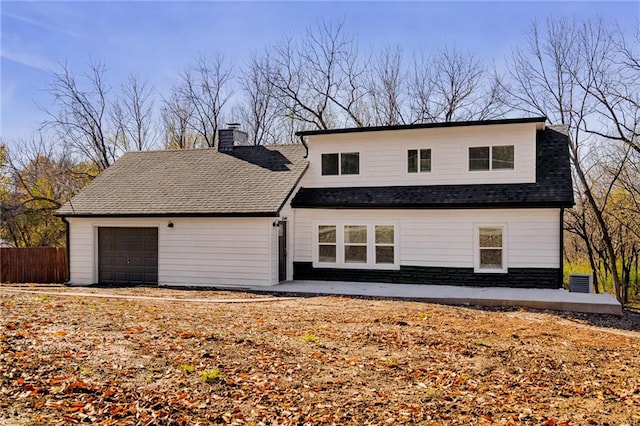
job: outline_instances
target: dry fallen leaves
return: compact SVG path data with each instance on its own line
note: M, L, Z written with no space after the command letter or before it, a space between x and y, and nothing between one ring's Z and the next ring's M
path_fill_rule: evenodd
M640 320L632 315L624 318L578 316L520 310L485 310L395 301L380 301L322 297L268 303L220 305L146 300L105 299L8 293L0 291L0 424L70 424L86 422L109 425L196 424L319 424L528 425L640 425L640 330ZM143 294L182 297L182 291L161 289L115 289L118 294ZM240 293L188 292L188 297L240 298ZM203 380L207 373L219 371L215 380ZM608 327L590 324L595 319Z

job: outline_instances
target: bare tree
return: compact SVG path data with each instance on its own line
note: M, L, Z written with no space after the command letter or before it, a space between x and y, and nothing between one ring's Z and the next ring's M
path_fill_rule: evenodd
M376 55L371 67L370 74L368 81L368 99L373 117L373 122L377 125L394 125L406 123L406 114L405 109L406 105L406 94L408 90L404 87L406 79L406 73L403 66L403 50L398 45L394 48L388 46Z
M609 172L605 174L595 166L604 159L603 153L612 152L609 148L602 150L596 149L595 142L609 139L622 141L632 146L622 138L611 137L611 130L621 136L620 129L636 126L628 115L620 115L604 95L614 93L611 89L625 84L621 76L625 75L626 69L610 69L617 61L613 34L606 30L603 22L585 22L582 26L564 19L548 19L544 33L534 21L528 35L529 52L519 50L514 53L508 66L512 84L506 87L514 108L525 112L545 115L553 123L567 124L571 135L569 148L579 190L593 220L584 226L596 227L601 244L592 246L596 249L601 248L599 253L612 277L617 299L622 303L626 303L626 289L619 270L620 253L616 248L619 244L616 240L620 234L608 216L611 198L620 176L628 165L628 156L614 156L609 159Z
M10 241L17 247L25 247L59 245L63 243L64 227L60 220L52 215L57 209L90 181L97 171L94 165L74 162L65 150L54 144L46 141L42 134L35 134L31 138L20 140L7 156L4 169L8 176L8 181L4 182L2 190L3 198L0 202L0 237Z
M242 71L240 82L244 96L244 102L236 110L236 114L246 127L249 134L249 139L256 145L282 142L287 139L286 132L281 123L283 112L276 98L275 89L268 78L272 71L272 66L268 56L260 57L253 53L246 70Z
M353 37L345 34L342 22L323 22L308 30L300 43L294 43L292 36L270 49L271 67L265 77L274 88L279 103L284 110L286 116L300 123L303 127L321 129L326 129L342 125L350 125L363 126L363 119L358 114L360 102L364 99L365 92L362 80L365 71L358 61L358 54Z
M640 73L640 29L636 34L634 40L628 42L619 28L613 30L602 20L596 22L587 22L582 25L579 38L580 50L584 59L580 66L572 70L580 87L596 102L594 112L598 120L584 122L584 131L629 146L640 154ZM601 125L602 120L607 124Z
M113 163L121 149L117 144L116 138L109 134L108 120L109 116L108 107L109 103L107 97L109 89L104 79L106 69L101 63L90 63L88 73L83 75L83 82L87 87L83 87L69 67L65 64L60 72L54 72L50 90L57 110L47 111L50 119L45 122L45 127L53 128L57 132L59 139L65 141L71 150L91 160L101 171Z
M503 115L505 106L502 94L502 87L497 80L496 76L491 77L488 70L473 53L447 47L437 51L435 55L428 57L423 56L419 59L414 59L412 76L409 89L412 102L411 109L413 117L413 122L453 121L462 120L477 120L488 119Z
M112 118L117 130L118 137L121 139L119 143L125 151L134 150L140 151L148 149L154 145L156 141L155 129L153 126L153 104L152 91L147 82L135 76L130 75L126 83L121 86L121 94L117 101L113 103L111 110Z
M193 115L192 104L182 98L177 90L174 90L169 97L163 100L163 105L161 113L165 141L165 147L169 149L190 149L196 147L198 136L191 131L190 123Z
M210 62L203 57L199 58L183 72L181 84L178 88L179 96L190 105L191 114L189 124L192 131L200 135L203 146L213 147L217 139L218 130L224 109L232 94L230 83L233 76L231 67L226 64L223 56L218 55Z

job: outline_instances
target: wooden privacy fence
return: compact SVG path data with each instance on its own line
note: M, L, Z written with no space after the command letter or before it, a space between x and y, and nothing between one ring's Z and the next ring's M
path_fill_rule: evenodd
M67 281L67 261L66 248L48 247L40 248L0 248L0 283L61 283Z

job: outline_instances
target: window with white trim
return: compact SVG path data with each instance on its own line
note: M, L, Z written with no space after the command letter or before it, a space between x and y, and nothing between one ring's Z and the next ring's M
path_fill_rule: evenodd
M488 225L486 226L477 226L476 237L476 253L475 272L483 272L506 273L508 269L506 264L505 247L506 242L505 227L502 225Z
M323 176L338 175L359 175L359 152L347 152L345 153L325 153L321 154L321 173Z
M344 263L367 263L367 225L344 225Z
M397 269L398 265L396 224L384 224L341 223L339 224L319 224L315 226L316 237L315 235L314 266L319 267L358 268L391 269Z
M468 153L469 157L469 171L511 170L514 170L515 160L515 149L513 145L501 145L497 146L469 147Z
M318 262L323 263L335 263L336 261L337 250L336 225L321 225L318 229Z
M390 225L375 225L375 264L395 264L395 254L394 256L395 249L394 226Z
M431 172L431 149L409 149L407 152L407 173L420 173Z

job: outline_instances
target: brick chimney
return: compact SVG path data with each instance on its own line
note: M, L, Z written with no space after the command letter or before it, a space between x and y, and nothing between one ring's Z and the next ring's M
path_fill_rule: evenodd
M248 139L248 134L240 129L240 123L228 123L226 129L219 129L218 150L220 152L232 152L235 146L246 146L250 145Z

